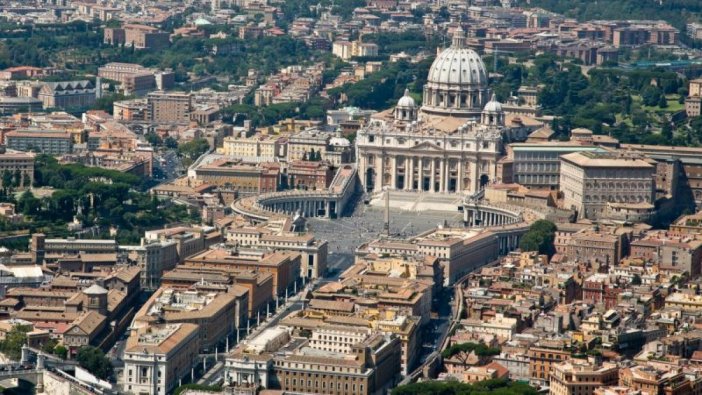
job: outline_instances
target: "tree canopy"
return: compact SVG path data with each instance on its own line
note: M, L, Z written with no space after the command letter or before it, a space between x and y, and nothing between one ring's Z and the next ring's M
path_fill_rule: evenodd
M25 325L16 325L7 333L5 339L0 342L0 351L7 357L12 360L19 361L21 357L21 347L27 343L27 333L32 330L31 326Z
M75 359L83 369L84 368L97 377L104 380L108 379L113 374L113 368L109 358L105 355L103 351L96 347L90 346L84 346L79 349Z
M536 389L524 383L511 382L503 379L493 379L471 384L467 384L455 381L447 381L443 382L435 381L429 381L400 386L392 390L392 395L492 395L538 395Z
M52 187L55 191L50 195L38 199L31 191L24 192L17 201L17 211L25 215L29 223L10 224L0 221L0 230L28 229L32 232L42 232L51 237L69 237L65 224L76 216L88 226L99 225L103 228L114 226L118 228L116 240L120 243L129 244L138 242L144 231L150 228L159 227L172 222L187 222L194 219L196 212L190 213L185 206L166 203L162 203L143 191L148 185L145 179L132 175L100 168L73 164L61 165L51 156L41 155L36 158L35 169L35 187Z
M522 237L520 241L520 249L524 251L536 251L542 254L553 255L555 250L553 244L555 237L556 228L555 224L547 220L538 220L532 224L527 232Z
M490 347L482 343L466 342L468 343L463 343L455 344L449 347L442 352L442 358L449 358L461 352L469 353L474 352L479 356L491 356L500 354L500 348Z

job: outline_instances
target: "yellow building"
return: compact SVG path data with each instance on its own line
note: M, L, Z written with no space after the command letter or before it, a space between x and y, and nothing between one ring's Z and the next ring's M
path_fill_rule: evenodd
M593 361L580 361L576 362L570 361L554 365L552 369L549 395L593 395L596 389L617 384L618 380L618 368L615 364L607 363L601 365Z
M258 134L250 137L238 137L232 136L224 138L223 147L224 155L231 156L245 160L260 161L275 161L277 158L285 156L285 147L286 149L285 139L279 137Z
M702 295L696 295L681 293L674 293L666 297L665 304L665 308L679 308L685 311L691 312L698 311L702 311Z

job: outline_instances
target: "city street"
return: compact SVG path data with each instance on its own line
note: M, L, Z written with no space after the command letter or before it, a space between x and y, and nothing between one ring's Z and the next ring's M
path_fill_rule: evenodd
M310 290L321 284L337 280L340 274L354 263L354 253L358 246L377 238L383 233L384 210L382 206L364 204L360 201L349 216L334 219L308 218L309 231L314 232L316 236L329 242L329 251L327 275L314 283L305 285L306 289ZM407 237L424 232L444 223L450 226L462 226L462 214L456 211L441 211L441 209L454 206L442 201L435 201L438 205L435 209L409 210L391 207L390 212L390 234L396 237ZM436 298L435 303L439 308L438 317L430 320L424 331L420 362L424 362L438 346L437 342L443 337L449 327L451 311L450 301L453 294L451 289ZM240 328L240 341L255 337L267 328L273 327L293 311L302 310L305 301L300 298L305 292L290 296L287 305L282 306L267 319L262 314L260 325L254 327L256 319L252 320L250 334L246 335L246 328ZM226 354L221 346L222 352L217 353L217 362L214 353L201 355L197 364L196 377L200 377L197 384L212 385L222 382L224 375L222 362ZM405 201L416 199L415 205L419 201L432 202L426 196L415 194L404 196ZM236 343L236 336L231 336L229 345L232 350ZM207 358L207 371L202 372L202 358Z

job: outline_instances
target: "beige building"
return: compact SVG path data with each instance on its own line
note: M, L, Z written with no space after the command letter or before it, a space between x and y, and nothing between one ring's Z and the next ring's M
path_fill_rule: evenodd
M378 56L378 45L373 43L363 43L360 39L352 42L346 41L337 41L332 44L332 53L336 56L344 60L348 60L354 57L373 57Z
M240 388L250 388L263 387L269 389L279 389L287 392L325 394L351 394L358 395L383 393L393 386L400 370L400 342L396 337L383 335L378 333L365 335L346 352L329 351L329 346L319 342L314 343L303 337L291 337L285 329L271 328L261 333L258 337L243 343L227 357L225 367L225 383ZM332 334L319 333L315 336L312 329L312 337L329 336Z
M564 199L564 207L577 209L579 218L597 219L601 217L608 202L623 203L630 205L653 204L655 191L654 177L656 169L654 165L640 157L614 152L601 153L595 152L578 152L561 156L561 165L560 186Z
M154 70L149 69L137 64L112 62L98 68L98 74L99 77L119 82L122 90L125 95L142 95L148 92L156 89L156 79Z
M161 91L149 93L147 97L147 104L149 117L148 119L155 122L170 123L180 123L187 124L190 119L190 113L192 110L192 97L190 94L178 92L166 92Z
M196 180L204 183L234 190L241 195L257 195L263 193L274 192L278 190L279 184L279 164L275 163L261 163L257 164L245 163L239 160L235 160L224 158L197 167L194 171Z
M41 129L17 129L9 132L5 134L5 145L12 150L21 151L38 151L45 154L52 155L59 155L71 153L73 150L73 138L71 133L61 130L49 129L51 130Z
M593 395L596 389L603 387L615 385L618 383L618 374L619 370L616 364L611 363L599 364L593 360L589 361L580 361L572 360L559 364L554 365L552 369L550 383L549 395Z
M241 159L245 161L258 162L272 162L278 159L286 157L287 142L285 138L267 135L256 135L249 137L228 136L224 138L223 145L224 155Z
M127 341L124 357L124 368L122 378L122 383L124 391L130 394L166 395L179 385L179 380L191 373L191 368L197 361L199 347L198 326L190 323L178 323L147 326L133 330Z
M677 292L673 293L666 297L665 302L665 308L673 308L680 309L685 312L698 312L702 311L702 295L696 295L685 293Z
M497 258L499 246L494 234L485 230L454 228L440 228L429 231L408 239L378 239L360 247L356 253L373 253L378 255L389 254L397 254L416 255L424 257L434 257L438 258L443 271L444 285L450 285L463 275Z
M225 232L226 242L243 248L263 248L277 250L286 250L300 253L301 261L300 273L302 277L315 279L323 276L327 269L328 244L327 240L319 240L313 234L296 232L280 228L269 223L268 225L254 226L247 225L230 227Z
M515 318L504 317L502 313L498 313L491 319L486 321L471 319L462 320L461 323L463 330L469 333L484 334L493 335L504 341L508 341L512 339L512 336L516 334L517 328L517 319Z
M154 294L136 314L132 326L134 328L141 328L160 323L188 323L197 324L197 332L200 350L213 351L216 345L235 330L241 322L245 322L248 311L247 291L242 287L234 285L229 292L219 292L200 290L165 288L159 288Z
M691 117L694 117L702 115L702 79L694 79L689 82L689 89L688 95L685 101L685 107L687 115Z
M0 152L0 173L9 172L13 177L13 182L20 187L29 187L32 185L34 178L34 167L35 153L28 152L30 153L11 150L5 150L4 152ZM2 182L2 178L0 178L0 185Z

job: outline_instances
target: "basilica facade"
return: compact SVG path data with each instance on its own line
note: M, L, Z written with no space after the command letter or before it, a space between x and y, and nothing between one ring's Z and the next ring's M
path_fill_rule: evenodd
M423 89L423 105L419 108L407 91L394 108L375 114L366 127L359 130L356 140L356 148L359 176L366 192L379 192L386 188L397 190L473 194L496 178L497 161L504 155L504 142L522 138L523 131L505 127L505 115L500 103L490 96L487 71L479 55L465 46L465 37L460 27L454 34L451 46L440 53L431 66L427 82Z

